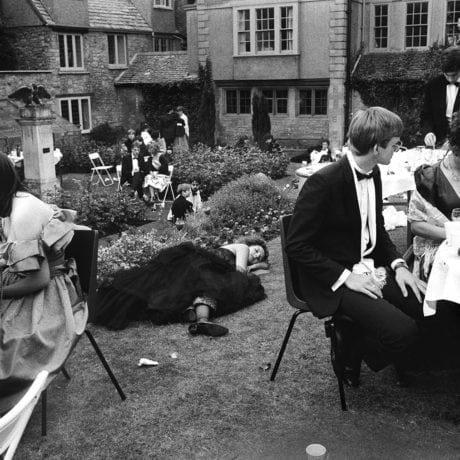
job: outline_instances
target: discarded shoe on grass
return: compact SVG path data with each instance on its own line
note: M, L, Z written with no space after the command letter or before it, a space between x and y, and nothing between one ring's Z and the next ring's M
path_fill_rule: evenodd
M226 335L228 332L227 328L218 324L210 322L199 322L192 324L188 327L190 334L195 335L205 335L215 337Z

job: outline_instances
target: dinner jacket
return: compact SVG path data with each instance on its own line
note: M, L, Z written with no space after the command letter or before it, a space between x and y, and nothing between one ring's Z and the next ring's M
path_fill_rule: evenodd
M308 304L315 316L323 317L332 315L338 308L344 289L343 285L334 292L331 287L339 278L345 269L352 270L353 266L361 260L361 219L353 173L348 159L346 156L318 171L306 181L300 193L295 206L288 231L286 249L288 255L294 262L297 280L301 295ZM376 175L374 179L376 204L376 244L374 250L365 257L373 258L376 266L389 266L393 260L400 256L385 229L382 213L382 187L379 167L375 166L374 170Z
M122 159L121 166L122 164L121 175L121 182L122 186L126 181L131 185L133 178L132 171L133 167L132 156L131 154L126 154ZM143 156L139 155L138 159L139 168L141 175L142 173Z
M447 105L446 98L446 90L448 82L444 75L439 75L426 84L423 104L420 119L421 128L423 136L430 132L434 133L437 139L437 143L443 143L449 132L449 123L446 117L446 109ZM457 112L460 107L460 91L458 91L452 112Z

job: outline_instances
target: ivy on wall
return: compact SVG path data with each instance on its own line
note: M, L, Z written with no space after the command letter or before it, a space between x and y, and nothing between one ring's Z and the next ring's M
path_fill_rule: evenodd
M12 36L11 35L2 23L0 18L0 70L16 70L18 66L17 58L13 47L11 43Z
M142 109L146 121L152 129L159 130L161 118L165 116L170 110L180 106L184 106L184 112L188 116L190 129L190 144L201 143L212 146L214 142L215 122L215 106L214 83L212 77L212 71L211 62L207 59L206 66L200 66L198 80L188 80L167 84L158 84L142 85L143 102Z
M351 87L358 92L365 106L381 106L393 111L400 116L404 124L404 131L401 138L405 146L417 145L423 142L420 130L420 115L424 94L424 89L426 82L440 73L440 59L442 48L438 46L433 46L427 51L409 51L401 53L384 53L369 55L359 65L358 70L351 80Z

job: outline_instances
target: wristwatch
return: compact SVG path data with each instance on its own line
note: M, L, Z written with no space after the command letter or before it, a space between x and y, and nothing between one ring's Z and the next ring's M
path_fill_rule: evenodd
M407 263L403 261L399 261L401 262L396 263L394 267L394 269L395 273L397 269L403 267L409 270L409 267Z

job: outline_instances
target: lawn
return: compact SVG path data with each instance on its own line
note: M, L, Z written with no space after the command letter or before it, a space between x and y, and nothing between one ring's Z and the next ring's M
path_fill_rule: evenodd
M336 380L330 365L328 341L325 337L323 322L307 314L301 315L294 330L275 382L269 382L270 373L293 310L285 301L284 283L279 238L269 242L271 270L261 277L267 293L267 299L251 307L218 320L230 329L230 335L220 338L190 337L185 325L156 326L137 322L122 331L109 331L103 328L90 326L127 396L127 401L121 401L86 338L82 338L66 367L73 378L69 381L59 375L48 390L48 437L40 436L40 407L36 408L17 453L17 459L151 459L304 459L307 444L318 442L326 446L332 459L460 459L460 372L440 372L418 376L414 386L402 389L395 385L395 376L391 368L376 374L363 366L361 388L346 390L349 412L341 412ZM405 251L405 227L389 233L401 251ZM141 368L136 364L141 357L159 361L159 367ZM164 221L165 210L154 214L159 224ZM293 179L288 177L278 182L284 185Z
M346 390L349 412L341 412L336 382L329 363L328 348L322 322L306 314L299 318L275 382L270 382L267 364L273 365L293 308L286 305L279 242L276 238L269 245L273 264L269 274L262 275L268 298L252 307L220 319L232 332L225 338L190 337L184 325L157 326L135 323L125 330L116 332L97 327L91 328L127 395L127 401L121 402L86 338L82 338L67 366L72 378L69 383L60 375L49 389L48 414L48 437L40 437L40 408L36 409L17 453L18 458L79 459L303 459L307 444L318 442L326 446L331 458L370 459L392 458L403 459L458 459L460 455L460 372L441 372L419 376L414 387L403 389L396 387L392 368L375 374L364 367L361 388ZM139 368L136 363L142 357L158 360L160 366L153 368Z

